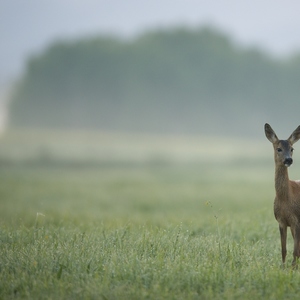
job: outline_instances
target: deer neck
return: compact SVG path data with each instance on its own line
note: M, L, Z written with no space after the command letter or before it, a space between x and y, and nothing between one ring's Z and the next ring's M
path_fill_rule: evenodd
M277 198L284 201L289 199L290 188L289 183L288 168L284 166L276 166L275 169L275 189Z

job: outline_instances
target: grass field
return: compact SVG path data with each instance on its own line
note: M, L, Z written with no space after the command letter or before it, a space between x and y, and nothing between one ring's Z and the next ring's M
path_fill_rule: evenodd
M145 137L79 133L69 134L45 134L28 132L24 133L11 133L2 139L0 154L0 244L0 299L298 299L300 291L300 271L291 269L292 252L291 237L288 237L288 266L282 269L278 228L272 210L274 193L273 182L273 166L271 145L266 140L266 145L247 141L221 141L179 138ZM300 157L295 151L295 165L291 171L292 177L300 176Z

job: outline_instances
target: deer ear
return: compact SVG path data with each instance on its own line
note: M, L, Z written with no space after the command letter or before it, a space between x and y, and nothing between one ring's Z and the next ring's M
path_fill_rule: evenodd
M266 123L265 126L265 134L267 138L270 142L274 144L274 143L278 141L278 138L274 131L269 124ZM300 131L299 132L300 134ZM300 138L300 135L299 136Z
M300 126L298 126L288 139L288 141L292 144L296 143L300 138Z

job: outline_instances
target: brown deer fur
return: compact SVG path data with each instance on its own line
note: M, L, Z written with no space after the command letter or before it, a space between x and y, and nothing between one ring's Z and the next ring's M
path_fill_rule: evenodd
M288 172L288 168L293 162L292 158L293 150L293 144L300 139L300 126L295 130L287 140L279 140L275 133L269 124L265 124L265 134L268 140L273 144L275 165L275 188L276 194L274 202L274 215L279 224L279 228L281 240L282 256L282 262L285 263L286 253L287 227L290 227L294 241L293 262L294 266L300 256L300 181L295 181L289 180Z

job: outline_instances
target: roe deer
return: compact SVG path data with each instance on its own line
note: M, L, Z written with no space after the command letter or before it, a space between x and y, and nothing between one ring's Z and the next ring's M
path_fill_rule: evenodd
M279 140L275 133L269 124L265 124L265 134L267 138L273 145L274 149L275 171L275 188L276 194L274 202L274 215L279 224L279 228L281 240L282 262L284 265L286 256L287 227L290 227L294 242L293 261L292 265L295 266L300 255L300 181L295 181L289 180L288 172L287 168L293 163L292 155L294 150L292 145L300 139L300 126L293 132L287 140Z

